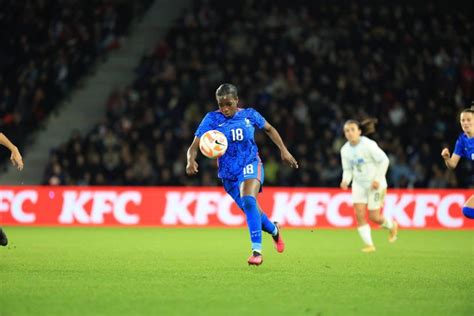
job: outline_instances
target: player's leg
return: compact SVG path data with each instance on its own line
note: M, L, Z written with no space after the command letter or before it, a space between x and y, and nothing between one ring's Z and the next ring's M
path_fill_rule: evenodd
M254 265L259 265L263 262L262 251L262 223L260 211L259 211L256 198L260 189L260 181L257 179L247 179L242 182L240 187L241 197L243 208L246 215L247 223L249 229L252 246L252 254L248 261L249 264Z
M381 209L383 205L386 192L386 189L382 189L378 190L370 190L368 200L369 219L373 222L380 225L385 229L389 230L389 242L395 242L397 238L398 232L398 223L390 218L387 218L381 215Z
M234 180L223 179L223 185L225 190L232 198L240 209L243 211L243 207L241 198L240 193L239 183L237 180L233 181Z
M282 236L280 232L281 231L280 227L277 222L271 222L259 204L257 202L257 206L260 212L262 224L262 230L270 234L272 237L275 249L279 252L283 252L285 248L285 244L283 240ZM253 164L253 173L246 172L244 178L255 178L260 181L260 186L259 193L261 192L263 187L264 181L264 168L262 163L259 160Z
M264 168L262 163L259 160L250 165L253 167L247 166L244 176L244 180L253 178L257 179L260 183L259 193L261 192L263 187L264 181ZM261 215L262 225L262 230L274 236L278 235L278 228L274 223L270 221L265 213L259 204L257 202L257 206L259 210Z
M371 252L375 251L375 248L372 239L371 233L371 229L370 225L366 222L366 214L367 204L363 203L354 203L354 209L356 216L358 228L358 232L361 238L365 245L365 247L361 250L364 252Z
M352 193L353 205L357 222L358 228L358 232L365 246L362 250L364 252L369 252L376 251L372 240L371 232L371 228L366 220L366 214L368 199L368 190L355 182L353 182L352 187Z
M270 234L271 234L275 249L277 250L277 252L281 253L283 252L285 248L285 244L282 237L281 232L281 228L278 224L277 222L271 222L268 218L267 216L258 203L257 204L257 205L261 214L262 224L262 230Z
M1 227L0 228L0 246L7 246L8 244L8 239L5 233Z
M381 225L385 222L385 221L384 217L380 214L380 209L369 209L369 220L374 223Z
M267 233L272 235L276 235L278 233L278 229L275 223L271 222L259 204L257 202L257 208L258 208L261 215L262 225L262 230Z
M243 206L242 201L240 194L240 189L238 185L238 181L232 181L227 179L223 181L225 191L231 196L241 210L245 213ZM262 226L262 230L272 235L272 237L278 239L279 230L276 224L270 221L258 203L257 202L257 206L259 210L261 217Z
M253 253L249 260L249 264L254 264L258 265L262 263L263 259L261 256L261 237L262 225L261 220L260 213L257 207L255 205L256 213L253 209L251 205L252 201L247 198L243 198L241 195L241 190L243 186L243 183L241 183L237 180L233 181L233 180L224 179L223 183L225 191L232 197L237 204L244 212L246 216L247 224L249 229L252 245L252 249L256 248L256 257L260 258L254 258Z
M472 195L466 202L462 210L465 217L470 219L474 219L474 195Z

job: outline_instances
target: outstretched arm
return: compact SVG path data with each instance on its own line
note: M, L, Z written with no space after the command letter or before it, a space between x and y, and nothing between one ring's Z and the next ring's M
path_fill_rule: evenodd
M200 140L198 137L195 137L187 152L187 158L186 173L189 175L194 175L198 173L198 164L196 161L197 154L199 146Z
M451 156L448 148L444 148L441 153L441 155L443 158L447 167L447 168L452 170L456 168L459 162L461 157L455 153L454 152Z
M10 159L12 163L18 170L22 170L24 165L22 159L22 157L17 147L2 133L0 133L0 144L6 147L11 151L11 155Z
M292 167L294 168L298 168L298 164L296 160L291 154L286 147L280 135L276 129L270 124L267 122L265 122L264 129L265 132L273 142L280 149L281 155L281 159L286 162Z

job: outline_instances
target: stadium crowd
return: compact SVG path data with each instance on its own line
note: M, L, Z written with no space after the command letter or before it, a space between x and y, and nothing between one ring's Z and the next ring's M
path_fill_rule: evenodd
M299 161L300 169L295 171L282 165L277 149L263 133L257 133L256 138L265 167L265 184L288 186L338 186L341 176L339 149L344 142L342 127L345 120L351 118L377 117L379 121L375 138L388 154L391 162L388 177L390 187L474 187L474 165L465 161L456 174L446 169L440 156L441 149L446 145L452 150L460 129L457 115L474 97L473 19L460 10L448 12L429 2L418 8L411 4L357 4L343 5L337 2L316 1L303 6L280 1L248 1L231 4L217 1L204 1L182 16L164 39L160 40L152 51L144 56L136 69L136 80L128 87L111 93L107 105L107 116L87 135L74 134L68 141L53 150L44 177L44 183L90 185L214 185L218 183L214 161L200 158L200 174L193 178L185 176L186 150L192 140L195 129L207 111L216 110L214 91L221 82L232 82L240 89L240 105L254 107L278 129L290 150Z
M91 69L93 64L108 51L119 46L121 37L125 32L134 16L140 14L151 1L147 0L135 1L133 5L124 1L94 0L90 1L68 0L30 0L24 1L0 0L0 77L0 130L11 137L18 144L23 144L26 138L59 103L67 95L82 76Z

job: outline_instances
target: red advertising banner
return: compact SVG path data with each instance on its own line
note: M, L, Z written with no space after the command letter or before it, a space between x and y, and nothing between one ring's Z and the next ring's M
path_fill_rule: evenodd
M0 225L63 226L212 226L245 226L245 216L222 188L208 187L61 187L39 186L0 187ZM272 219L288 227L341 228L354 227L356 223L353 214L350 191L322 188L266 188L259 196L258 201L262 208ZM474 221L464 218L461 211L462 205L473 194L473 190L392 190L387 194L383 211L385 215L394 219L404 228L474 229Z

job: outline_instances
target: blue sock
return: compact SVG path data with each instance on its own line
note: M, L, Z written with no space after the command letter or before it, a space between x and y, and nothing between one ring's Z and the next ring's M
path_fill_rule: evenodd
M252 245L252 250L255 250L261 252L262 246L262 221L255 197L251 196L242 196L242 204L244 211L246 215L247 223L249 229Z
M278 232L278 230L275 224L268 219L267 215L263 212L261 213L262 229L262 230L272 235L276 235Z
M465 217L469 218L470 219L474 219L474 208L469 207L465 206L464 206L462 210Z

